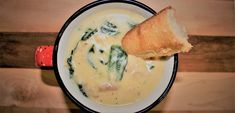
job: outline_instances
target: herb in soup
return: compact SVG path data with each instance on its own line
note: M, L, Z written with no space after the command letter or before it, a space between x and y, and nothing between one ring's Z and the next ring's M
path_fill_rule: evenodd
M71 78L74 72L74 70L72 66L72 57L71 55L68 59L67 57L67 63L69 67L70 78Z
M123 76L123 73L127 64L127 55L126 53L120 46L116 45L112 45L111 47L109 59L108 65L108 69L110 74L114 74L116 76L116 80L120 80L118 81L122 80Z
M100 53L104 53L104 50L100 49L99 50Z
M76 50L79 44L79 43L78 41L75 47L75 48L72 49L70 55L68 59L67 57L67 63L69 67L70 78L72 78L74 71L74 69L72 65L72 61L74 53Z
M82 84L78 84L78 87L81 93L86 97L88 97L87 93L86 93L83 85Z
M104 61L105 60L100 60L100 63L104 65L107 65L109 63Z
M114 24L108 21L105 21L105 22L101 27L100 29L102 33L112 36L118 34L119 32L118 31L118 27Z
M94 63L93 60L93 56L95 52L94 47L95 49L95 47L94 43L90 49L89 49L87 57L87 60L89 64L93 69L97 69L97 68Z
M149 72L153 69L155 68L155 66L152 61L146 61L146 65L147 69Z
M97 32L99 31L95 28L96 29L88 28L86 32L84 34L81 39L83 41L87 40L93 35Z
M127 22L128 25L131 29L135 27L137 24L132 22Z

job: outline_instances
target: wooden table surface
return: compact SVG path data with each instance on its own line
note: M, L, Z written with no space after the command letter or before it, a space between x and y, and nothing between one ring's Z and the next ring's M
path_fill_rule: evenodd
M233 0L139 0L157 11L171 4L176 9L179 20L188 30L190 37L189 41L193 44L194 48L189 53L179 54L179 67L175 83L166 98L157 106L149 112L152 113L235 113L235 13ZM40 45L53 45L55 39L60 28L70 15L83 6L93 0L88 0L84 1L80 0L0 0L0 113L65 113L78 113L83 112L65 96L57 83L54 73L51 69L41 69L34 66L34 52L36 47Z

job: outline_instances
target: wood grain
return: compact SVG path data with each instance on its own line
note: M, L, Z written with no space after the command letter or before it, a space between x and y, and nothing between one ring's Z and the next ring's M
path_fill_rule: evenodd
M70 1L64 0L19 0L0 0L0 31L3 32L58 32L67 19L76 11L83 6L95 0L68 0ZM151 7L156 11L159 11L165 7L171 5L175 8L177 12L177 16L180 22L185 25L188 30L189 34L196 35L203 35L226 36L235 36L235 15L234 11L233 0L157 0L159 1L151 0L139 0L142 2Z
M235 77L234 73L219 73L197 72L178 72L176 80L173 86L168 95L159 106L155 107L152 111L222 111L235 111L235 89L233 88L235 81ZM29 69L7 68L0 68L0 92L0 106L11 107L9 106L18 107L33 108L64 109L78 109L63 93L58 85L55 79L53 74L49 74L48 70L41 71L40 69Z
M207 36L190 36L189 42L191 42L194 47L192 49L189 53L184 53L179 54L179 71L182 71L187 72L185 71L194 72L234 72L235 70L235 42L234 37L223 37L213 36L215 37Z
M193 50L188 53L183 54L179 54L179 71L184 72L235 72L235 37L215 36L190 36L189 41L194 45ZM34 52L37 46L42 45L53 45L54 42L57 35L57 33L12 33L2 32L0 35L0 67L8 67L31 68L35 68L34 59Z
M35 67L34 58L35 50L37 46L42 45L53 45L56 37L57 33L0 33L0 49L1 47L0 54L0 67Z
M139 0L154 9L157 12L165 7L169 5L173 6L176 10L177 19L186 27L190 36L190 41L194 47L190 53L183 54L179 54L179 67L176 80L172 88L166 98L156 107L148 113L235 113L235 51L235 15L234 0L145 0ZM34 51L37 46L42 45L53 45L58 32L66 20L78 9L95 0L39 0L0 0L0 81L0 112L3 113L68 113L84 113L80 109L65 96L58 84L52 70L38 69L34 64Z

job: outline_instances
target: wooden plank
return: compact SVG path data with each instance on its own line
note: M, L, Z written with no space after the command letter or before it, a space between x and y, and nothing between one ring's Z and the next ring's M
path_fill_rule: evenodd
M179 71L188 72L234 72L235 70L235 51L234 53L235 47L235 41L233 37L220 37L200 36L191 36L189 40L192 44L194 46L192 50L188 53L179 54Z
M211 110L234 110L235 108L235 89L231 87L235 85L235 73L210 73L206 72L202 73L193 72L189 73L185 72L178 72L176 80L173 86L166 99L158 106L153 110L159 110L163 109L168 110L176 110L174 111L181 110L198 111Z
M200 72L235 72L235 51L234 53L235 47L235 37L230 37L220 36L222 37L214 36L190 36L189 40L194 46L192 50L188 53L183 54L179 54L179 71L184 72L195 72L193 71ZM31 68L35 68L34 59L34 52L37 46L42 45L53 45L57 33L10 33L2 32L0 35L0 67L10 67Z
M40 45L53 45L56 37L57 33L0 33L0 49L1 47L0 54L0 66L3 67L35 67L34 60L34 56L36 47Z
M58 86L51 85L44 81L45 79L43 76L43 72L40 71L42 70L36 69L6 69L1 69L0 72L1 73L0 78L2 79L0 85L0 89L2 89L0 93L0 106L6 106L29 107L50 108L67 108L66 100L65 99L64 95ZM48 76L48 78L46 78L50 80L51 76ZM57 81L50 81L55 83Z
M235 111L235 89L231 86L234 86L235 77L235 73L226 73L186 72L178 72L176 80L172 88L166 98L158 106L153 109L153 111ZM36 108L64 109L68 108L73 109L78 109L68 98L66 98L58 85L54 77L53 73L47 70L33 69L2 68L0 68L0 92L0 106L5 107L13 106L17 107Z
M0 31L3 32L58 32L61 27L70 15L71 15L80 8L88 3L92 2L94 0L88 0L84 1L78 0L69 0L71 1L63 0L20 0L11 0L9 1L0 1ZM151 7L155 10L158 11L167 6L172 5L176 9L177 13L177 17L182 24L185 25L188 30L189 34L194 35L205 35L228 36L235 36L235 16L234 9L233 0L160 0L156 1L150 0L139 0L142 2Z

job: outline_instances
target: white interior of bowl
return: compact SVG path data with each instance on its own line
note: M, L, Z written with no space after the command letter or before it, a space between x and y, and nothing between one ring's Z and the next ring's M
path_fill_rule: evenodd
M99 5L90 9L86 11L80 15L70 23L70 24L66 29L63 34L59 43L58 51L57 56L57 62L59 73L64 84L73 97L75 98L81 103L91 109L100 112L109 112L107 113L116 112L135 112L143 109L147 107L157 100L162 94L167 87L171 78L173 69L174 61L174 57L171 57L167 62L165 66L165 71L162 79L159 86L155 89L151 95L145 99L140 101L137 103L130 104L128 105L118 106L104 105L96 103L92 101L88 98L84 97L80 91L78 89L77 85L74 81L69 78L69 72L65 65L64 57L66 57L65 53L66 53L68 43L70 38L70 34L73 29L78 25L79 21L83 19L88 19L85 17L89 14L94 13L101 10L106 10L112 8L119 8L123 9L130 10L142 15L147 18L153 15L149 12L137 6L135 6L130 4L120 3L108 3L106 4Z

